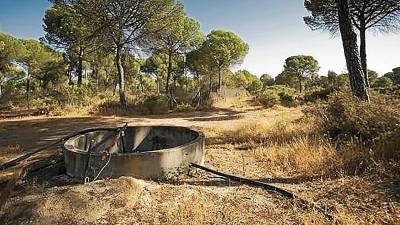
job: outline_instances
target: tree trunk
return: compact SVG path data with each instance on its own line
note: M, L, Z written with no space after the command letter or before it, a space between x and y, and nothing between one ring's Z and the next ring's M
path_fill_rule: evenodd
M218 91L220 91L222 86L222 67L218 67Z
M30 90L30 80L29 67L27 70L27 76L26 89L26 93L27 105L29 111L30 109L30 92L29 94Z
M116 92L118 84L118 80L117 80L113 82L113 96L117 95L116 94Z
M73 68L72 70L73 66L70 64L69 63L67 72L68 80L68 85L72 86L74 85L72 77L72 72Z
M119 92L120 104L122 107L126 107L127 106L125 94L125 83L124 70L122 61L122 57L121 53L122 53L123 46L117 46L116 61L117 68L118 72L119 80Z
M369 101L369 97L368 88L365 82L365 77L362 68L359 55L357 43L357 35L354 31L352 23L350 18L349 5L348 0L336 0L338 9L340 30L342 38L343 46L350 80L351 88L354 96L355 96L362 100Z
M302 78L302 76L299 76L299 87L300 95L303 91Z
M168 54L168 66L167 70L166 91L167 96L171 95L170 94L170 82L172 71L172 54L170 51Z
M139 79L140 85L139 83L140 87L139 87L142 93L143 92L144 92L143 77L142 73L140 71L139 73Z
M78 65L77 69L78 83L77 81L78 86L81 86L82 82L83 72L83 51L80 47L78 58Z
M369 80L368 72L367 59L366 40L366 35L365 22L361 22L360 37L360 55L362 68L364 73L366 86L369 88L370 87Z
M96 82L96 91L98 94L99 90L99 85L100 87L99 80L99 70L98 65L95 65L93 71L95 76Z
M156 73L156 82L157 94L160 94L160 79L158 73Z
M196 77L198 85L198 91L201 91L201 82L200 75L196 73Z
M177 78L176 74L174 74L173 79L173 83L171 91L171 97L173 97L173 99L175 95L176 85Z
M212 68L209 75L209 96L212 91L212 87L213 89L212 84L212 76L214 72Z

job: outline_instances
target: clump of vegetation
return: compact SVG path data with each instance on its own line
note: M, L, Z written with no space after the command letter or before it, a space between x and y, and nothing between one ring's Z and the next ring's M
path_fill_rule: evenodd
M257 96L257 101L264 106L268 108L272 107L278 104L280 104L284 106L291 107L297 106L301 101L300 95L297 94L295 89L289 88L282 85L274 85L276 86L272 86L268 87Z
M261 162L267 167L270 172L281 174L293 174L307 176L319 175L337 173L343 162L339 152L335 149L335 145L329 142L322 134L318 133L313 120L305 119L297 120L291 118L280 118L276 121L247 120L234 126L233 128L223 128L215 134L221 138L220 143L227 143L247 149L251 150L256 161Z
M279 104L280 99L279 94L272 90L265 90L257 96L257 101L262 105L265 107L270 108L276 105L277 104Z
M319 89L309 92L307 92L304 96L304 101L307 102L311 102L324 101L328 100L329 96L332 94L333 90L332 88L321 88L323 89Z
M178 112L190 112L195 111L195 109L192 105L185 103L181 103L183 104L178 104L176 107L175 111Z
M318 125L323 133L328 134L330 138L340 143L346 143L352 141L367 147L372 147L376 150L380 148L383 152L378 153L384 156L393 156L400 157L400 152L399 147L393 147L399 144L397 137L400 131L400 100L387 95L375 93L371 96L371 102L361 101L347 93L335 93L329 100L326 105L323 105L314 111L318 119ZM382 145L387 147L382 149Z
M397 161L400 157L400 100L391 96L375 93L371 94L371 102L365 102L353 97L347 92L334 92L327 102L311 105L305 112L305 116L300 119L292 118L281 119L273 122L258 120L245 121L231 128L217 132L221 143L228 143L241 148L254 150L254 156L258 161L263 162L284 174L300 174L305 176L322 175L331 175L336 176L345 174L352 175L367 172L371 174L387 174L389 169L394 176L400 172L394 168L399 165ZM276 93L274 101L279 101Z
M168 97L160 95L154 95L156 96L151 96L145 99L143 103L143 107L144 113L155 114L164 114L169 112L169 101Z

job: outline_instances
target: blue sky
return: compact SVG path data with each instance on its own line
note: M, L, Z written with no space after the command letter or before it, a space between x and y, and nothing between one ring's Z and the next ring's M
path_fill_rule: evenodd
M330 69L339 72L345 71L345 63L340 38L332 38L329 34L311 30L304 24L302 19L307 13L303 6L303 0L182 0L185 4L187 13L201 23L203 32L207 33L214 29L223 29L235 32L250 45L250 51L244 63L240 68L247 69L251 72L260 75L266 73L276 76L282 70L284 61L289 56L301 54L312 55L320 62L321 69L320 73L325 74ZM18 37L36 39L43 35L42 25L42 18L46 9L50 5L47 0L0 0L0 31L10 33ZM381 73L385 73L400 65L400 34L378 34L370 33L368 37L368 53L369 67Z

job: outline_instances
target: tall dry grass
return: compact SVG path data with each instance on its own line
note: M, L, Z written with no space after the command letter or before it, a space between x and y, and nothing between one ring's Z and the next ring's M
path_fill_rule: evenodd
M240 149L245 149L252 152L252 156L256 162L260 162L266 167L270 168L271 172L287 175L304 176L335 176L359 173L365 170L370 156L366 150L354 143L349 143L345 146L339 146L325 135L321 133L315 118L306 118L298 119L288 118L271 122L260 117L259 119L248 119L230 126L221 128L212 128L210 133L215 136L218 141L215 143L228 143L235 146L241 146Z

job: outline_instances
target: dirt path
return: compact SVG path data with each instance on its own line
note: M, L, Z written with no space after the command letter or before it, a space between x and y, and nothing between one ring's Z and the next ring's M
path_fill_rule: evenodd
M252 118L255 119L262 114L267 118L272 119L295 113L296 114L300 113L298 109L262 110L258 107L252 106L246 103L250 99L244 98L239 101L244 103L241 108L233 108L229 105L223 104L212 110L202 112L176 113L163 115L120 117L105 117L101 116L83 117L33 117L17 119L0 120L0 164L19 154L35 147L49 143L61 137L86 128L93 127L110 127L121 126L125 123L132 125L169 125L195 127L202 129L215 126L229 126L238 122L247 120Z

